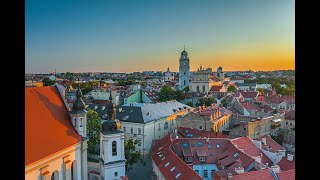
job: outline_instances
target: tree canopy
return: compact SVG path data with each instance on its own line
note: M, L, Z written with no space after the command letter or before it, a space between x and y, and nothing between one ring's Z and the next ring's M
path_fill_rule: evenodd
M41 81L43 82L43 86L50 86L55 84L57 82L48 78L45 78Z
M135 146L138 142L137 140L133 141L133 139L130 139L125 142L125 157L127 161L126 166L126 170L129 170L131 166L139 160L141 160L141 153L137 151L136 152L136 148Z
M171 100L175 100L179 101L185 98L186 94L186 92L182 90L183 91L179 90L176 90L171 87L166 85L167 86L163 86L158 94L158 101L162 102Z
M212 106L210 105L216 103L216 99L212 97L201 97L203 98L199 98L197 104L196 102L196 106L202 106L204 104L206 106Z
M235 86L229 86L227 90L229 92L235 92L236 90Z
M87 115L87 130L90 140L89 138L88 145L88 152L92 154L96 153L95 152L96 147L99 145L100 137L100 132L102 127L101 122L101 121L97 112L93 110L88 110Z

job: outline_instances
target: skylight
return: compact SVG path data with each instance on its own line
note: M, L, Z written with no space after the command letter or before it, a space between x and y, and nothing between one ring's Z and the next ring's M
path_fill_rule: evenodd
M191 146L194 147L194 144L192 142Z
M167 162L165 165L166 168L170 163L171 162Z
M175 166L171 168L170 171L171 173L175 168Z
M216 148L218 148L219 150L220 146L219 144L218 144L216 144Z
M208 149L211 149L211 145L209 143L208 145Z
M238 155L238 153L236 153L232 156L237 157Z
M202 145L202 142L198 142L198 147L202 147L203 143Z
M188 147L188 144L187 143L183 143L183 147L186 148Z
M174 177L177 178L182 174L180 172Z
M164 160L166 158L164 157L160 160Z
M213 156L213 154L214 153L210 152L210 156Z

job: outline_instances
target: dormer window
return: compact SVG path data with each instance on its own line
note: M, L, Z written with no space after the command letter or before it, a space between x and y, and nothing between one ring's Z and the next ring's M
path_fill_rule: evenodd
M205 161L205 157L201 156L199 157L199 161L204 162Z
M192 162L192 157L187 157L186 160L186 162Z

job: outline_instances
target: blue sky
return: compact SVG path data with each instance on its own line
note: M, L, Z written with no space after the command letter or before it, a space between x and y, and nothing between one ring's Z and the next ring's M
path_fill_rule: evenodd
M191 61L191 70L195 70L199 65L210 66L215 69L221 64L225 70L251 69L255 70L266 69L294 69L294 42L295 28L294 0L288 0L155 0L144 1L106 0L56 0L52 1L44 0L26 0L25 33L26 42L25 47L25 53L26 73L47 73L56 68L58 72L81 72L94 71L127 72L147 70L165 70L169 65L172 70L178 71L178 59L185 44Z

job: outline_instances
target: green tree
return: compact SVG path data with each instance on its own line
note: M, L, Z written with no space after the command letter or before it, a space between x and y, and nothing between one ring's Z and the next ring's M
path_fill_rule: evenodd
M57 82L48 78L45 78L41 81L43 82L43 86L50 86L55 84Z
M188 101L190 102L187 102L187 105L191 107L193 107L193 105L192 101Z
M135 146L138 142L137 140L133 141L133 139L130 139L125 142L125 157L127 161L126 166L126 170L129 170L133 164L137 162L139 160L141 160L141 156L140 152L136 151L136 146Z
M185 92L189 92L189 86L188 86L184 88L183 91Z
M173 100L175 95L175 90L169 86L165 85L167 86L163 86L158 94L158 101L162 102L166 101Z
M256 89L259 91L261 95L264 95L264 90L261 88Z
M229 86L227 90L229 92L236 92L236 90L235 86Z
M216 102L215 98L211 97L203 97L197 100L199 101L196 103L196 106L202 106L204 104L206 106L212 106L210 105L216 103Z
M101 121L97 112L93 110L88 110L87 115L87 129L89 137L90 138L88 142L88 152L92 154L96 153L95 152L96 147L99 145L100 137L99 131L100 132L102 127L101 122Z

